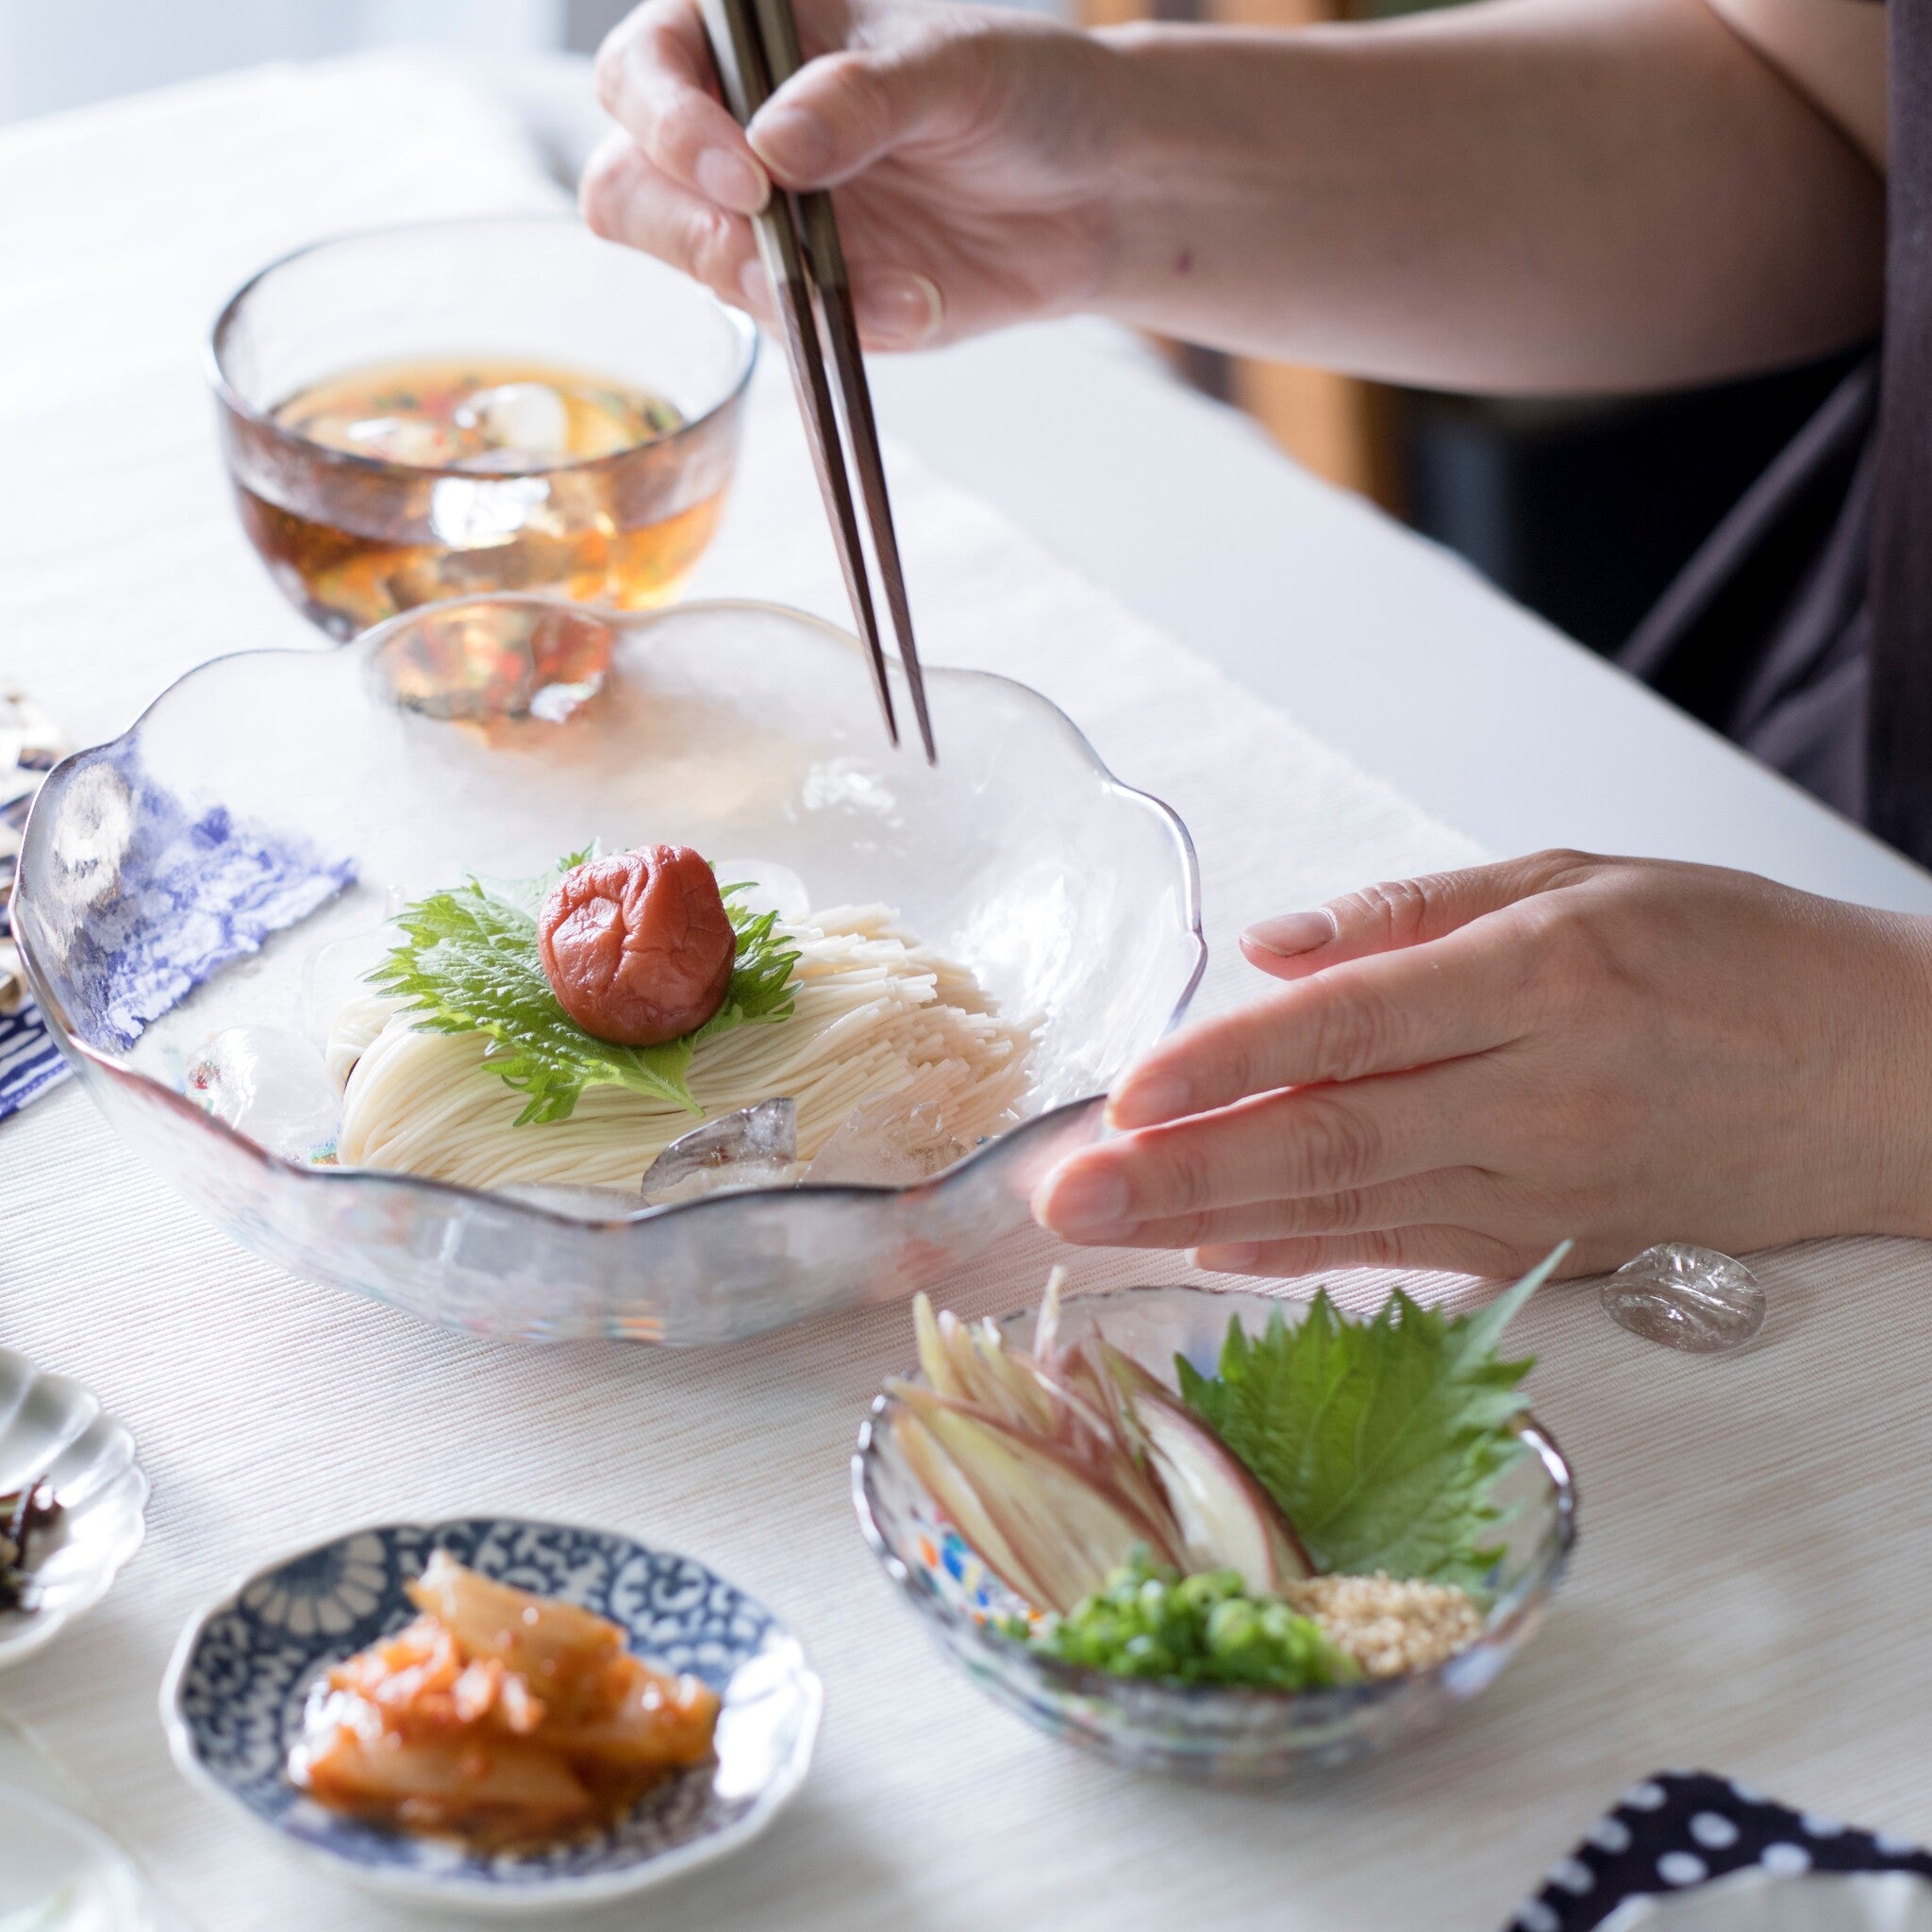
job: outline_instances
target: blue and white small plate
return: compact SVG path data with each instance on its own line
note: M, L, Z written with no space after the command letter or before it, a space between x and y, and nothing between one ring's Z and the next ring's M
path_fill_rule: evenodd
M188 1625L162 1685L161 1714L177 1767L286 1843L372 1890L506 1913L586 1905L625 1896L737 1850L764 1829L796 1790L809 1766L823 1694L796 1640L760 1605L696 1560L617 1534L524 1519L472 1518L364 1528L259 1570ZM330 1666L409 1623L416 1613L403 1591L440 1548L484 1576L579 1605L618 1623L636 1655L705 1679L723 1698L713 1764L678 1774L652 1790L625 1820L597 1837L538 1852L475 1852L453 1840L397 1834L327 1811L288 1782L283 1770L311 1686Z

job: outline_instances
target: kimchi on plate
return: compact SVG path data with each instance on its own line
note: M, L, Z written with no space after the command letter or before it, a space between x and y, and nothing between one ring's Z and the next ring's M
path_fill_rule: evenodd
M710 1762L720 1698L701 1679L662 1670L627 1651L620 1626L581 1607L483 1578L440 1550L408 1591L420 1614L413 1623L333 1667L316 1687L287 1764L291 1781L325 1807L405 1832L458 1836L478 1847L535 1846L591 1833L621 1817L647 1790L676 1771Z

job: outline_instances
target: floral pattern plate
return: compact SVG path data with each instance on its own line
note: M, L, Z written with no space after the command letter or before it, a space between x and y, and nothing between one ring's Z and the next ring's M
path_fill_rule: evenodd
M505 1913L588 1904L625 1896L739 1848L764 1828L799 1786L809 1764L823 1697L797 1641L764 1607L697 1561L613 1533L518 1519L471 1518L430 1524L395 1524L347 1534L264 1568L189 1624L163 1684L161 1712L176 1764L186 1775L294 1847L371 1890ZM451 1840L396 1834L328 1812L288 1783L282 1769L312 1684L331 1665L408 1623L415 1613L403 1590L439 1548L488 1577L581 1605L621 1624L635 1653L706 1679L723 1697L714 1764L676 1775L650 1791L625 1820L602 1835L541 1852L476 1853Z

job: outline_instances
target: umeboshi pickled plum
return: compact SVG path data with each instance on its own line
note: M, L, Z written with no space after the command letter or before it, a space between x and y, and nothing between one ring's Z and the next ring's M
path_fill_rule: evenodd
M671 1041L705 1024L723 1005L735 959L736 938L711 867L691 848L654 845L587 861L565 875L545 898L538 920L541 960L553 991L568 1016L588 1033L617 1045L644 1046Z

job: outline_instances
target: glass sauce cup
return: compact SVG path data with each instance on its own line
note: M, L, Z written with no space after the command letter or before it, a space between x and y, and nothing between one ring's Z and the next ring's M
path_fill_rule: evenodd
M309 245L262 269L224 306L208 348L224 454L245 532L286 596L326 633L343 640L418 604L495 591L541 591L619 609L651 608L675 599L711 539L734 472L745 395L758 347L755 325L689 278L650 258L595 238L571 214L443 221L352 234ZM403 462L335 448L276 420L276 411L315 385L367 367L468 359L575 370L634 387L675 406L680 426L601 458L536 459L501 474Z

